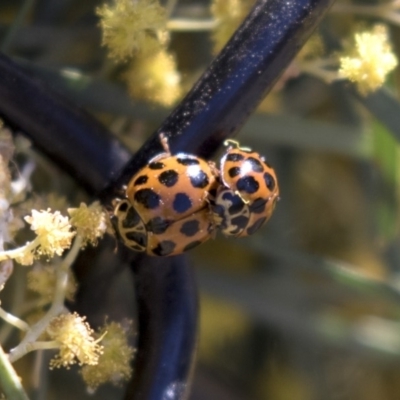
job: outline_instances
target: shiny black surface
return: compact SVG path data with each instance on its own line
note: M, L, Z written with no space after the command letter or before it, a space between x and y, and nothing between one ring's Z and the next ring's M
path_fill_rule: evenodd
M180 399L189 392L197 339L197 315L198 309L197 290L192 270L188 264L187 257L182 255L173 257L157 258L143 255L132 263L135 274L140 278L141 284L137 286L137 293L140 330L137 356L135 366L135 372L126 394L126 399Z
M18 65L0 53L0 117L9 125L16 130L20 130L32 139L34 146L46 154L78 181L89 193L94 194L98 193L116 177L131 155L119 141L104 127L84 111L47 87L43 82L32 78Z
M146 163L148 159L162 151L158 135L163 132L169 139L169 143L172 153L184 151L208 158L212 155L225 139L234 136L274 84L312 32L334 0L259 0L249 15L227 45L209 67L187 96L176 108L162 125L135 155L120 177L117 186L124 183ZM113 195L111 187L106 196Z

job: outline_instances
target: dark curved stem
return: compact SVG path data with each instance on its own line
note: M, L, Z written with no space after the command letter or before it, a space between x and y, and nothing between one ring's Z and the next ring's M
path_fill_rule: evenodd
M208 158L212 155L225 139L235 135L298 52L330 6L334 0L259 0L247 18L220 54L213 62L190 92L155 133L135 155L118 180L117 187L127 182L133 174L147 163L148 159L161 151L158 136L161 131L168 136L172 152L183 151L190 152ZM105 195L114 196L112 186Z
M97 194L115 179L131 156L121 143L105 128L77 106L67 101L60 95L52 91L41 81L32 79L19 65L0 53L0 117L9 125L16 130L20 130L32 139L34 145L43 152L79 182L90 194Z
M125 399L145 400L184 399L189 392L195 357L197 340L198 310L197 290L192 270L188 264L187 257L182 255L168 258L157 258L145 256L133 264L135 274L140 277L141 284L137 285L138 315L140 330L137 355L135 363L135 372L128 388Z

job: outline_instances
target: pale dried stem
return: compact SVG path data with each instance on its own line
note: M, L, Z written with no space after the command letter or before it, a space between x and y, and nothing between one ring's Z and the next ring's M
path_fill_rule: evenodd
M339 76L337 71L338 65L337 61L332 59L316 59L318 60L300 62L297 64L300 70L304 73L306 73L318 78L329 84L334 83L332 82L344 79ZM335 70L326 69L329 67L335 67Z
M0 318L17 328L23 331L27 331L29 330L29 326L26 322L19 318L7 312L2 308L0 306Z
M191 19L179 18L170 19L167 23L167 29L171 31L211 31L217 27L218 23L215 19Z
M51 307L42 319L32 326L21 343L10 352L9 357L11 362L14 362L26 354L34 344L38 338L46 329L52 319L64 311L64 304L68 283L68 275L69 269L79 253L83 241L81 236L77 235L70 250L67 255L57 267L56 274L56 286L53 301Z

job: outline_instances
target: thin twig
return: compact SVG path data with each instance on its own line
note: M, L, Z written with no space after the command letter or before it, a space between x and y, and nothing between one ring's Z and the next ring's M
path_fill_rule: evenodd
M171 31L208 31L212 30L217 27L218 23L215 19L195 19L179 18L170 19L167 23L167 29Z
M17 328L23 331L27 331L29 330L29 326L26 322L19 318L7 312L2 308L0 306L0 318Z

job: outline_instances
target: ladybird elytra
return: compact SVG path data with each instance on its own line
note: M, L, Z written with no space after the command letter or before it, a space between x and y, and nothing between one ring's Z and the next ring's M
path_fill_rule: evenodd
M204 208L195 213L168 225L164 232L157 234L150 232L148 235L148 241L147 252L152 255L159 256L169 256L179 254L198 246L210 238L210 235L213 229L212 223L210 217L208 208Z
M208 191L216 186L216 181L209 165L206 161L194 156L186 154L179 154L175 156L166 156L162 158L158 158L157 164L160 168L152 168L153 163L151 162L134 176L129 183L126 192L127 198L131 203L145 223L156 217L175 221L186 217L201 209L206 208L208 204L206 200L208 195Z

